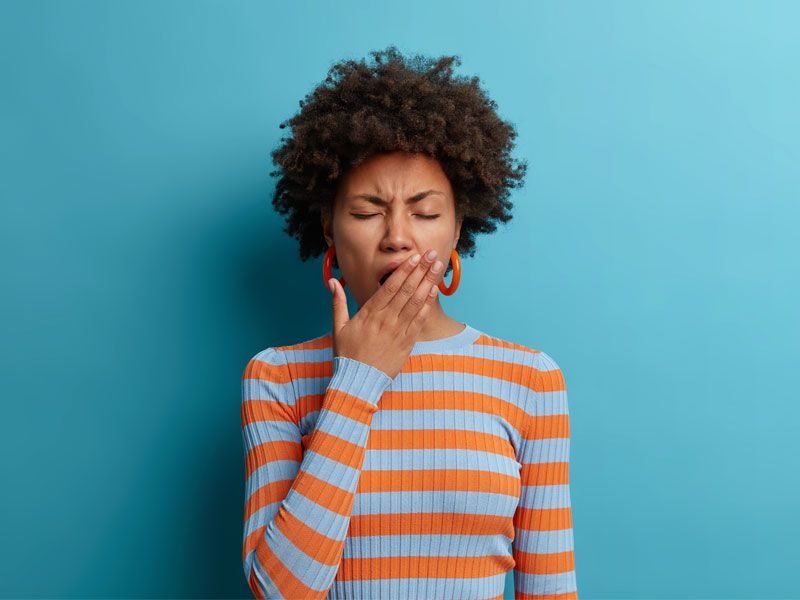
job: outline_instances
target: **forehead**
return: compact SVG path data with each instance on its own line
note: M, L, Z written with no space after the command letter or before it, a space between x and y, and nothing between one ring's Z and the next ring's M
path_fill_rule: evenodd
M426 155L397 152L372 156L349 170L340 184L337 196L343 198L350 194L367 193L379 195L390 201L398 196L402 199L424 189L434 189L442 191L447 197L452 197L452 191L449 180L437 160Z

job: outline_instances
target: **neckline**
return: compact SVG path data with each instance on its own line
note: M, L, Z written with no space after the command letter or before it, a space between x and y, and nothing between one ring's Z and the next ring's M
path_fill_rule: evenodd
M427 353L433 353L441 351L450 350L470 345L476 341L481 336L481 332L466 323L460 323L466 327L462 331L450 336L432 340L416 341L409 355L417 355ZM331 340L331 332L330 330L324 335Z
M432 340L416 341L409 355L414 355L445 350L449 350L472 344L480 336L480 332L466 323L460 323L466 327L462 331L447 337Z

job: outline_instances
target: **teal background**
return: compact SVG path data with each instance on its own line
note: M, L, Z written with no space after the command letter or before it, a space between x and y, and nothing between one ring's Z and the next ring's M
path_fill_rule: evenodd
M800 2L338 2L16 2L0 1L1 312L3 417L0 432L0 597L248 598L241 562L244 467L239 424L240 378L246 361L262 348L318 336L330 327L330 300L320 278L322 260L300 263L296 246L271 208L270 154L283 132L278 127L335 62L395 43L403 51L462 56L461 74L476 74L519 134L515 156L529 160L527 185L514 193L515 219L493 235L479 238L476 258L464 260L460 289L442 301L448 313L492 335L547 351L566 376L571 416L571 473L577 580L581 598L799 598L798 357L800 285L797 266L800 175Z

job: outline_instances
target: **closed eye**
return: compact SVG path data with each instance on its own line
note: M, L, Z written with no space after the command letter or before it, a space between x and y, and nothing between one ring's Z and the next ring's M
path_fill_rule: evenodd
M367 219L378 215L376 214L353 214L351 215L359 219ZM424 219L435 219L442 215L437 214L433 215L428 215L418 214L418 216Z

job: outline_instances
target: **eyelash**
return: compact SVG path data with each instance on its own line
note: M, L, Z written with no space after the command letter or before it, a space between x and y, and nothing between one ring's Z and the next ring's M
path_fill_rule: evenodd
M377 214L353 214L351 215L359 219L367 219L374 216L377 216ZM441 215L438 214L434 215L417 215L424 219L434 219L439 217Z

